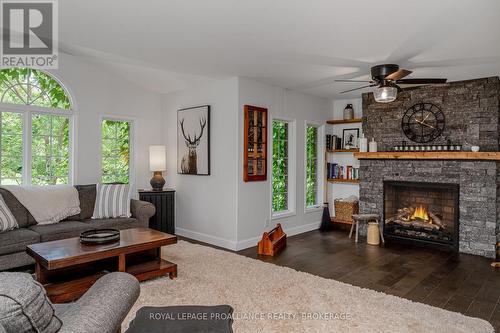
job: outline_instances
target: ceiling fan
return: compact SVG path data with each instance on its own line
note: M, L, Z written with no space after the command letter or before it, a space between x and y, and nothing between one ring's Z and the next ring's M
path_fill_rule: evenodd
M375 100L378 102L385 103L391 102L396 99L398 90L401 90L400 85L417 85L442 84L447 82L446 78L413 78L403 79L413 72L405 69L400 69L398 65L394 64L383 64L371 67L371 74L372 80L369 81L344 79L342 80L334 80L337 82L364 82L369 83L368 85L344 91L340 93L345 93L370 87L378 87L373 92Z

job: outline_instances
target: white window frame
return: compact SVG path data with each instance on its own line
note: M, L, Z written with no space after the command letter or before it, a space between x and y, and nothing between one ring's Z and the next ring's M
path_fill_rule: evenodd
M276 116L276 117L271 116L270 127L269 125L268 136L271 140L269 146L270 155L269 172L271 181L270 182L270 215L272 220L282 219L296 215L296 167L297 163L296 154L297 149L296 138L296 120L291 118L281 117ZM272 125L274 121L282 121L288 123L288 201L288 210L277 212L273 212L272 204L273 200L273 174L272 169L273 159L273 127Z
M76 126L75 111L72 102L71 97L68 92L60 82L51 75L64 89L70 100L71 109L65 109L49 108L27 105L4 103L0 103L0 112L13 112L22 114L23 118L23 166L22 181L24 185L32 185L32 124L32 119L33 115L47 115L64 116L69 119L69 141L68 184L73 185L75 181L74 171L75 149L75 130Z
M324 145L325 129L325 125L317 122L305 120L304 129L304 179L304 202L303 202L305 214L319 211L323 208L321 204L323 199L324 187L324 168L325 162ZM307 189L306 185L307 175L307 126L313 126L317 128L317 187L316 200L317 204L312 206L307 206Z
M129 182L130 188L134 191L131 193L135 193L135 185L136 181L135 176L136 175L135 168L135 127L136 118L132 117L123 116L107 115L101 115L99 122L99 183L102 183L103 172L102 167L102 161L103 157L102 148L102 124L105 120L121 122L129 122L130 126L129 159Z

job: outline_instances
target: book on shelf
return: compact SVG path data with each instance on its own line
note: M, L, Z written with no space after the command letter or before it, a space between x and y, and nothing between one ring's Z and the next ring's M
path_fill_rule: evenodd
M342 139L336 135L327 134L326 137L326 148L329 150L335 150L342 149Z
M327 163L327 179L339 179L354 180L358 180L359 178L359 168L358 168L351 166L341 166L336 163Z

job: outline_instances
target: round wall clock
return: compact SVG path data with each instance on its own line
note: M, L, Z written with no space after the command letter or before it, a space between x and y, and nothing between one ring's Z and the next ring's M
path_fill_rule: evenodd
M418 103L409 108L405 113L402 119L402 129L404 133L411 141L419 143L426 143L434 140L441 135L445 126L445 116L441 109L437 106L431 103Z

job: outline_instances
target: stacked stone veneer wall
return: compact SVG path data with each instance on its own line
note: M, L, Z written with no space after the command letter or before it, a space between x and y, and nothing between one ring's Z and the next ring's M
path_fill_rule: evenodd
M459 251L491 258L495 257L495 246L500 237L500 162L487 161L423 160L360 160L360 211L364 213L377 213L383 215L383 180L447 183L460 184L459 208ZM479 145L483 151L499 151L500 81L498 77L449 83L445 85L432 87L423 87L401 92L395 102L386 104L376 103L371 93L363 94L363 131L368 138L374 137L379 144L379 151L389 150L403 140L409 141L401 131L401 119L406 109L418 102L430 102L440 106L446 116L446 127L442 136L432 144L444 144L448 138L455 144Z
M480 145L482 151L499 151L499 109L500 81L498 77L455 82L437 86L425 86L404 91L398 94L397 100L391 103L376 103L371 92L362 95L363 109L363 132L367 138L375 138L379 146L379 150L384 151L390 150L394 145L400 145L403 140L411 143L401 130L401 120L406 110L415 104L422 102L433 103L441 108L445 116L446 125L442 135L431 144L445 144L449 138L454 144Z
M495 254L495 246L497 238L498 222L497 212L500 208L498 198L498 163L485 161L479 162L408 160L360 160L360 211L366 213L375 213L383 215L383 180L446 183L460 184L459 199L459 251L493 258Z

